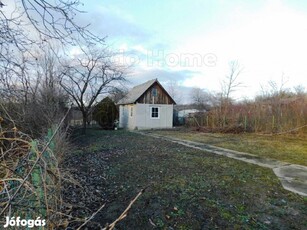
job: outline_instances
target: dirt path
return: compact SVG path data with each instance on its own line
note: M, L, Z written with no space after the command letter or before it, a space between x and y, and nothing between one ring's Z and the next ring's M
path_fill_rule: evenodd
M275 174L279 179L286 190L299 194L303 196L307 196L307 167L303 166L266 158L260 157L256 155L251 154L227 149L197 142L180 139L172 137L168 137L156 134L145 132L139 132L138 133L149 136L169 141L189 147L200 150L224 156L242 161L253 164L272 169Z

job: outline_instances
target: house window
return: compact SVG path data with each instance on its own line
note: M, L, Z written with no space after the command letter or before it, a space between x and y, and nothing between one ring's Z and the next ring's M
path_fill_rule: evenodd
M150 117L155 119L159 119L160 115L159 112L160 114L159 107L151 107L150 116Z
M152 88L152 95L153 97L157 97L157 89L156 88Z
M130 115L132 118L133 114L133 107L131 107L130 110Z

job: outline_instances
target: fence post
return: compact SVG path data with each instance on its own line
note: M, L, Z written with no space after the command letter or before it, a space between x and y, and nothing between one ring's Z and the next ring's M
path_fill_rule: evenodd
M256 127L256 116L254 119L254 132L256 133L257 132Z
M44 202L44 195L42 175L41 168L40 170L39 164L37 164L32 172L31 176L32 178L32 182L35 188L36 193L38 194L37 197L38 206L39 214L43 215L42 216L42 218L46 218L46 209L42 205ZM37 156L38 158L38 148L37 143L36 141L32 141L31 144L31 158L34 162L36 159ZM34 218L36 217L31 217Z
M244 119L244 130L246 133L247 125L247 116L245 114Z

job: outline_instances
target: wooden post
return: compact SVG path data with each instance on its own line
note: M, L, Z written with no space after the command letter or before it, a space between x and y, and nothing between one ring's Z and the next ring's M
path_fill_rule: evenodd
M247 116L245 114L244 119L244 130L246 133L247 125Z
M256 116L254 119L254 132L256 133L257 132L256 127Z

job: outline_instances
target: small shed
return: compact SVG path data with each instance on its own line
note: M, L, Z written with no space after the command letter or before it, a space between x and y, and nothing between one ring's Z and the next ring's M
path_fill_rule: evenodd
M119 128L126 128L131 130L138 129L149 129L168 128L172 128L173 124L173 105L176 104L172 98L159 82L157 79L153 79L142 84L134 87L125 97L118 102L119 108Z

